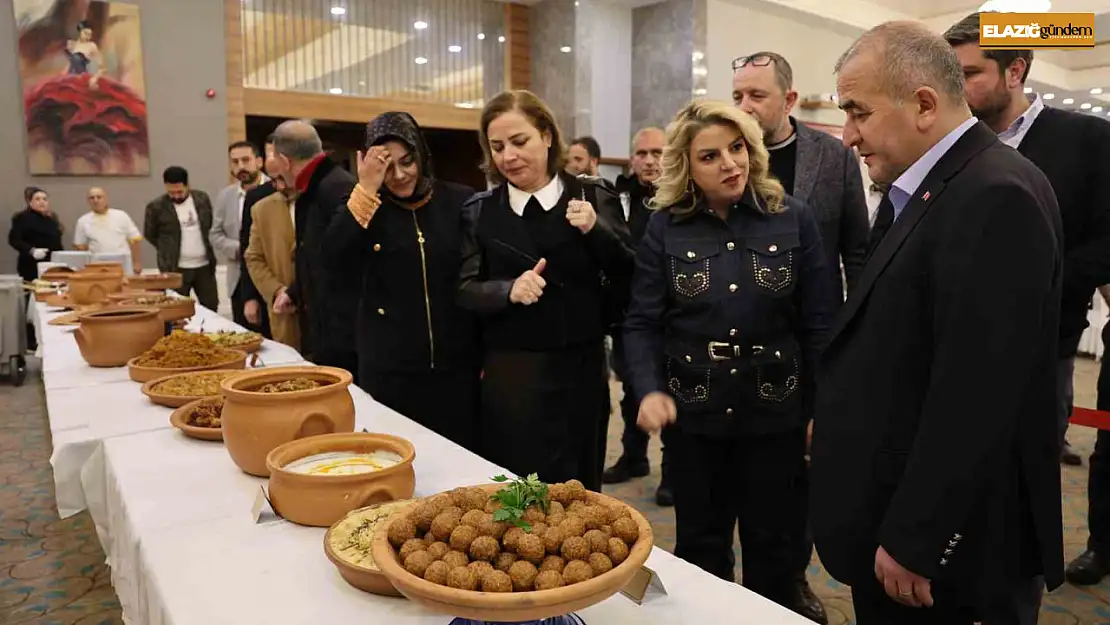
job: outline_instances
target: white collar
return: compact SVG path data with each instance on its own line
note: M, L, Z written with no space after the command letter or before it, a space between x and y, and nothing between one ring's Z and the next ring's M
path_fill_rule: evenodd
M537 199L544 211L550 211L559 201L564 193L563 184L559 175L555 175L549 183L534 194L522 191L508 182L509 201L511 209L519 216L523 216L526 204L533 196Z

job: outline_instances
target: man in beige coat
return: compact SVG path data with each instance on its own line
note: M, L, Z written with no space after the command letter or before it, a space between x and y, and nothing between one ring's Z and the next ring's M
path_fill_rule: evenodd
M301 339L297 313L275 313L273 304L276 294L294 282L294 249L295 189L286 188L257 202L251 209L252 224L248 246L244 257L251 279L266 302L273 339L299 350Z

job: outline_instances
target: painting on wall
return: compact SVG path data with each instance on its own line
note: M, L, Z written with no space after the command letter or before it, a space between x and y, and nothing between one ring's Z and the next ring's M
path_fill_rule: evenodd
M23 95L29 166L31 175L143 176L149 174L149 145L139 7L133 4L95 0L14 0L19 64Z

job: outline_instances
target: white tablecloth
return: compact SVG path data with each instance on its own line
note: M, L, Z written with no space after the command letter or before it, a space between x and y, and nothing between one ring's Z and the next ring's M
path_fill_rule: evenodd
M53 459L60 510L87 506L97 526L127 623L148 625L287 624L339 622L399 625L446 625L452 618L430 612L412 602L367 594L347 586L323 553L324 529L299 526L283 521L256 525L250 511L264 480L244 474L234 465L222 444L191 440L168 425L169 410L149 403L133 382L111 376L83 365L64 330L42 324L46 375L56 376L46 392L54 449ZM740 587L722 581L656 548L647 563L657 572L670 594L652 598L641 607L619 595L579 613L591 625L659 625L725 623L740 625L805 625L808 621ZM353 385L350 391L356 410L356 428L393 433L412 441L416 448L416 496L425 496L462 485L482 483L503 470L387 408ZM230 322L198 309L206 330L235 328ZM280 348L268 345L267 366L292 357ZM52 318L40 307L38 317Z

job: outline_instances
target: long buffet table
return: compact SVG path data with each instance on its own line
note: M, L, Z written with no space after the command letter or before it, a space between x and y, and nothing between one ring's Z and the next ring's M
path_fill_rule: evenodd
M364 593L347 585L323 553L324 529L305 527L279 520L259 523L251 511L265 481L240 472L221 444L188 439L168 424L170 410L150 403L123 369L93 369L82 361L69 328L44 323L55 316L44 304L37 304L32 315L42 347L44 385L54 449L52 457L60 513L65 517L87 508L93 516L127 623L149 625L286 624L344 622L398 625L447 625L453 618L429 611L412 602ZM808 621L738 586L718 579L656 547L647 562L667 589L638 605L619 594L579 613L589 625L658 625L724 623L739 625L805 625ZM354 385L350 390L356 409L356 429L389 432L409 439L416 446L416 496L426 496L459 486L485 482L504 470L376 402ZM305 363L293 349L267 340L259 354L265 366ZM207 330L236 329L237 325L199 306L189 326Z

